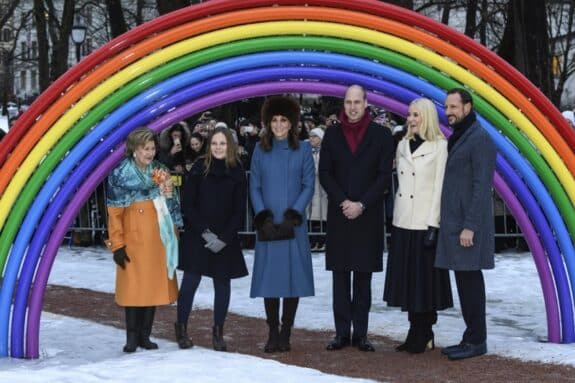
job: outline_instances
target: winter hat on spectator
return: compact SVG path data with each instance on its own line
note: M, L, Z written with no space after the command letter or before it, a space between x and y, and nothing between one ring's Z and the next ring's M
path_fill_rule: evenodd
M311 130L309 134L311 136L315 135L316 136L323 140L324 134L325 132L320 128L315 128Z
M286 96L274 96L266 99L262 108L261 117L263 122L266 127L269 127L271 121L274 116L280 115L288 118L293 128L297 128L300 116L300 108L297 102Z
M223 128L227 129L228 127L226 123L221 121L216 123L215 128Z

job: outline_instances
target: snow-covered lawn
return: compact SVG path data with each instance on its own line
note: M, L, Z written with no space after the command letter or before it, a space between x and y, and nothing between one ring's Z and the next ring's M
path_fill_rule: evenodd
M43 313L41 327L41 357L38 361L0 360L0 381L47 382L102 382L106 381L133 382L135 377L147 377L154 382L176 382L186 376L202 382L230 381L239 382L323 382L342 382L363 380L336 377L313 370L290 366L250 356L216 353L210 350L197 348L184 352L179 350L174 342L159 340L161 350L151 353L140 352L129 355L122 353L119 343L124 331L90 322ZM528 360L575 365L575 353L572 345L559 345L542 342L546 335L546 319L540 284L530 253L507 253L496 257L496 269L485 273L487 293L488 337L488 353ZM56 259L49 283L113 293L114 289L114 265L109 252L103 248L69 248L62 247ZM333 329L331 306L331 273L325 271L323 254L313 254L316 291L317 296L301 299L295 326L310 329ZM373 280L373 301L370 319L370 332L402 340L407 330L406 314L386 306L382 299L385 273L375 273ZM436 343L439 347L459 342L464 326L460 314L455 285L453 281L455 308L439 313L438 323L435 327ZM262 299L249 299L250 276L233 281L230 311L252 317L264 317ZM211 308L213 298L212 283L205 277L197 292L194 307ZM94 331L94 342L89 345L79 345L70 341L76 331L85 334ZM245 251L246 261L250 269L253 262L253 252Z

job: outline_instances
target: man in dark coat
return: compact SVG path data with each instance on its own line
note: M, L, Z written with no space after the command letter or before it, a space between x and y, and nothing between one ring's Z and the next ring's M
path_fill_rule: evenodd
M326 243L326 269L333 272L333 307L336 332L336 336L327 346L327 350L338 350L350 344L356 346L363 351L374 351L374 348L367 338L368 319L371 302L371 284L372 272L382 271L384 246L383 211L384 193L390 188L393 156L393 141L390 131L372 122L367 107L366 91L360 85L352 85L347 89L344 100L344 109L340 116L341 123L327 129L320 152L319 173L320 182L328 196L327 234ZM353 324L353 337L350 336Z
M487 133L476 119L471 96L467 91L457 88L449 91L445 103L445 112L453 132L448 142L448 154L443 185L441 202L440 225L435 266L444 269L454 270L461 308L466 327L460 344L444 348L442 352L453 360L469 358L486 353L485 289L482 269L492 269L494 265L494 221L491 203L491 189L497 152L495 145Z

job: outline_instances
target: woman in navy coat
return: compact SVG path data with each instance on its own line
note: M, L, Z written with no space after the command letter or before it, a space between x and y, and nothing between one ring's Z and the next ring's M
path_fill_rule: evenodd
M246 186L245 172L239 164L237 146L227 128L217 128L208 140L207 152L205 158L200 158L194 164L184 186L182 199L185 231L181 237L179 264L178 268L184 272L178 300L178 319L176 323L176 337L180 348L189 348L193 345L187 334L187 323L196 290L203 275L212 278L215 290L214 307L213 346L216 351L226 351L226 345L223 339L223 327L230 300L230 279L244 276L248 274L238 238L245 212Z
M314 296L314 288L311 255L306 226L302 224L306 208L310 202L314 192L315 173L311 147L308 142L300 142L297 137L297 126L300 112L298 104L289 98L276 96L267 99L262 108L262 119L266 130L255 150L252 158L250 180L250 197L255 214L254 225L257 231L251 291L251 297L263 297L269 329L269 336L264 352L289 351L290 347L289 339L300 297ZM280 298L284 298L281 333L279 329L279 314Z

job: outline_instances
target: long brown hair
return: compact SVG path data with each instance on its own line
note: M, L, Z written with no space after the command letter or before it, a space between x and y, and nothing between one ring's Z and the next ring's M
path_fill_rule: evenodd
M214 129L206 141L206 152L204 160L204 175L208 174L211 168L213 161L213 156L211 150L211 145L213 137L217 134L222 134L225 136L227 145L225 163L227 168L232 168L236 167L240 163L238 147L234 139L232 134L228 128L221 127Z
M274 135L271 129L271 124L266 124L264 132L260 139L260 145L263 150L267 152L272 149ZM295 150L299 148L299 139L297 129L297 125L295 126L290 122L291 126L288 132L288 145L290 149Z

